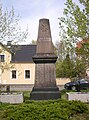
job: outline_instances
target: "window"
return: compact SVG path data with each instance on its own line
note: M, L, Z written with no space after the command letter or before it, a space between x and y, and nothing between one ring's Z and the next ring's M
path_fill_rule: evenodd
M5 58L4 60L4 55L0 55L0 62L4 62Z
M30 77L30 70L25 70L25 79L31 78Z
M16 79L16 70L12 70L12 79Z

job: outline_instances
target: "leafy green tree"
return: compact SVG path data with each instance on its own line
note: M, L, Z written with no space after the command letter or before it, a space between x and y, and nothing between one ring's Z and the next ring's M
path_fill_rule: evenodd
M87 68L89 65L89 39L88 41L86 40L83 41L79 43L81 45L77 47L76 49L77 57L78 55L85 64Z
M66 8L64 10L64 16L58 19L61 21L59 21L60 29L60 34L62 38L65 38L66 42L69 42L71 46L72 45L74 44L72 43L76 43L76 42L80 37L82 40L86 38L87 40L89 37L89 0L79 0L79 1L82 6L82 8L76 3L75 3L71 0L67 0L65 4Z
M76 58L76 61L72 60L69 58L68 59L68 54L67 57L62 61L57 61L56 66L56 75L57 77L61 77L65 78L63 77L69 78L67 77L71 78L75 78L77 79L81 78L85 78L86 74L86 64L83 60L79 59Z
M59 25L60 29L59 36L60 34L60 39L64 41L67 46L68 52L70 52L72 56L74 56L76 44L79 40L79 39L83 40L87 39L85 40L89 39L89 10L88 12L89 8L89 1L87 0L79 0L79 4L80 2L79 6L77 3L75 3L71 0L67 0L65 4L65 8L63 13L64 15L63 17L59 18ZM82 7L80 7L81 4Z
M82 48L76 50L76 45L79 41L80 40L85 40L85 41L89 40L89 0L78 0L79 4L78 4L74 2L72 1L74 0L67 0L65 4L65 8L63 13L64 15L63 17L59 18L59 26L60 30L59 34L61 41L62 41L66 44L67 52L73 60L73 61L75 65L74 70L75 68L75 73L77 76L81 76L84 75L85 70L88 66L89 68L89 62L88 64L89 59L88 50L89 52L89 47L88 45L89 43L83 43ZM76 54L77 52L77 56Z
M71 78L76 76L75 72L76 74L74 67L74 62L70 59L69 54L67 54L65 59L64 60L60 62L60 61L56 63L56 73L57 77L64 77L69 78L67 77Z
M56 53L58 57L58 61L63 61L66 57L66 46L64 41L56 41L55 47L56 49Z
M62 61L57 61L56 64L56 77L58 78L63 77L63 70L62 65Z
M75 71L75 77L78 78L85 78L86 76L86 65L84 61L80 59L76 59L74 71Z

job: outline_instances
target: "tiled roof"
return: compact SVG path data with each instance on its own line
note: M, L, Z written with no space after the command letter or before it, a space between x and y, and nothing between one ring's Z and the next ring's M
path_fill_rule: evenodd
M19 62L23 63L27 62L25 63L29 62L33 62L32 58L36 53L36 45L12 45L11 48L10 48L13 53L12 56L12 61L10 62L14 62L21 63Z
M78 42L76 46L76 48L80 49L81 47L82 49L82 45L85 43L89 43L89 39L85 40L83 40Z

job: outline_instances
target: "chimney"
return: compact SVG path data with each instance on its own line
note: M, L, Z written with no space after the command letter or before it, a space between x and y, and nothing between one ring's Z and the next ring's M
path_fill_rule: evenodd
M11 46L11 41L7 41L7 47L10 48Z

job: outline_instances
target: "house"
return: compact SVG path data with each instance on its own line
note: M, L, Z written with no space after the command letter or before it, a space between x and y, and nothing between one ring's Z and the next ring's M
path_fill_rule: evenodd
M33 85L34 87L35 77L35 64L33 62L32 58L35 54L36 52L36 46L38 45L10 45L12 44L8 41L7 45L2 45L4 44L0 43L0 88L3 92L4 89L5 91L9 89L11 91L27 91L32 90ZM61 85L62 87L65 83L70 81L71 80L66 80L66 78L64 79L60 78L59 80L57 77L56 82L59 87Z
M83 44L88 43L89 43L89 40L87 39L83 40L82 40L77 43L76 48L79 49L83 47Z
M36 51L36 45L11 45L10 40L7 45L2 45L4 44L0 43L0 82L1 90L4 90L9 89L14 91L15 90L29 90L31 85L33 86L34 85L35 73L35 64L33 62L32 57L35 55Z

